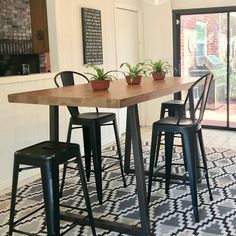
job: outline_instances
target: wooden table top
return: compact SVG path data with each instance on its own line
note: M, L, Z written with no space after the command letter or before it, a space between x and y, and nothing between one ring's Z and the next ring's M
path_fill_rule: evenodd
M172 77L168 77L163 80L154 80L151 78L142 78L142 81L140 85L127 85L125 79L110 82L110 88L106 91L93 91L90 86L90 84L84 84L59 88L46 89L13 94L8 95L8 101L14 103L42 104L47 105L70 106L96 107L111 108L121 108L136 104L156 98L171 94L188 89L197 78Z

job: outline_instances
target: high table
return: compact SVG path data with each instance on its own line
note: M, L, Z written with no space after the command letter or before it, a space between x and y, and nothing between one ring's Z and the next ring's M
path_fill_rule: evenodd
M95 219L95 225L102 228L117 231L123 233L134 235L150 236L151 234L146 191L141 139L139 125L138 108L137 104L156 98L188 89L197 78L172 77L168 77L163 80L154 80L151 78L143 78L141 84L142 85L127 85L124 79L113 81L110 86L109 90L105 91L97 91L95 92L91 89L90 84L86 84L57 88L26 92L8 95L9 102L17 103L40 104L49 105L50 109L50 140L59 140L59 129L58 106L76 106L91 107L114 108L122 108L127 107L126 141L125 154L125 167L128 172L130 157L130 147L132 142L134 161L137 189L141 227L136 227L114 222L107 221L99 219ZM80 222L85 224L81 217L76 215L62 212L60 217L65 220Z

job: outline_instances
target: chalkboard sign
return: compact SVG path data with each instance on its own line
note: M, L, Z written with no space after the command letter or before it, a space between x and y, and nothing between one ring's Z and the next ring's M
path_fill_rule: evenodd
M81 9L82 17L82 24L83 44L83 48L84 64L103 64L102 38L101 19L101 11L96 9L84 8Z

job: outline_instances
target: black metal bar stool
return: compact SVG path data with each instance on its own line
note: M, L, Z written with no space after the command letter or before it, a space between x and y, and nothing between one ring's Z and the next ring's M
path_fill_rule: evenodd
M204 169L206 181L209 193L210 200L213 200L209 182L207 164L203 141L201 123L204 113L208 95L213 76L212 74L206 74L197 80L188 91L188 93L184 103L186 105L189 101L190 118L185 117L181 114L177 117L165 117L153 123L151 149L149 173L148 195L148 199L150 202L152 184L154 169L154 165L157 143L157 139L161 132L165 132L165 180L166 178L165 192L168 193L169 189L171 174L172 154L174 134L178 133L181 135L183 142L183 152L187 167L188 177L191 193L192 202L195 221L199 221L197 192L197 168L201 168ZM198 139L200 144L203 167L199 166L197 161L200 157L198 155ZM194 89L200 87L199 97L194 97Z
M32 168L40 168L41 172L44 202L46 217L47 235L51 235L56 236L60 235L60 213L59 206L60 208L59 199L59 165L65 163L69 160L75 157L78 167L83 190L89 219L91 226L93 236L97 235L96 234L88 192L80 152L80 148L78 144L58 142L46 141L28 147L15 152L14 159L14 163L12 187L9 226L9 235L15 232L31 235L31 234L18 230L14 228L20 221L32 214L32 212L17 221L14 221L16 200L18 179L19 172L22 170ZM20 169L20 165L27 166ZM33 213L43 208L41 207L33 212Z
M80 113L79 108L77 107L67 107L71 115L69 124L68 129L67 138L67 142L70 142L72 130L82 128L83 132L84 145L85 157L85 163L86 175L88 182L90 178L91 166L91 157L93 158L94 172L98 199L100 204L102 204L102 171L105 169L102 169L102 158L112 158L118 160L120 167L121 175L123 182L123 186L126 187L126 184L123 166L121 150L117 125L116 118L116 114L109 112L100 112L96 107L96 112L92 112ZM101 126L113 126L114 132L117 148L117 157L111 156L106 156L102 155L101 144ZM76 78L81 80L82 79L89 83L88 78L84 75L80 73L72 71L62 71L55 75L54 80L57 87L67 86L71 86L75 85ZM66 170L70 167L67 162L64 166L63 174L60 192L61 197L63 193L64 182L65 184ZM114 163L105 168L107 169L114 165Z
M161 105L160 119L162 119L164 118L166 113L167 113L167 116L171 117L179 117L180 113L181 114L185 115L186 111L186 107L184 101L182 100L169 100L171 101L163 102ZM159 136L158 137L157 143L157 147L155 163L155 167L157 167L157 163L160 149L160 147L162 140L163 133L161 132ZM181 145L174 145L177 146L183 146ZM178 138L181 136L177 136ZM174 137L176 137L175 135Z

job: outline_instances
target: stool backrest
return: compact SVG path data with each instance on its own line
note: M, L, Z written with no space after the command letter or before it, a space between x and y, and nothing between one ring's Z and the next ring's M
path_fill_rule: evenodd
M204 75L195 82L188 90L188 92L185 101L185 105L189 103L189 111L190 117L195 124L200 124L203 118L206 106L208 96L211 83L213 79L213 74L209 73ZM181 114L178 120L177 125L181 120L182 114ZM197 92L198 91L197 96L194 96L194 93L197 88Z
M60 71L62 72L57 73L54 78L54 81L57 87L71 86L75 85L75 76L79 78L80 78L84 79L87 83L89 83L89 79L83 74L78 72L72 71ZM72 117L76 117L79 113L79 111L78 107L75 107L69 106L67 107ZM97 111L97 108L96 109Z

